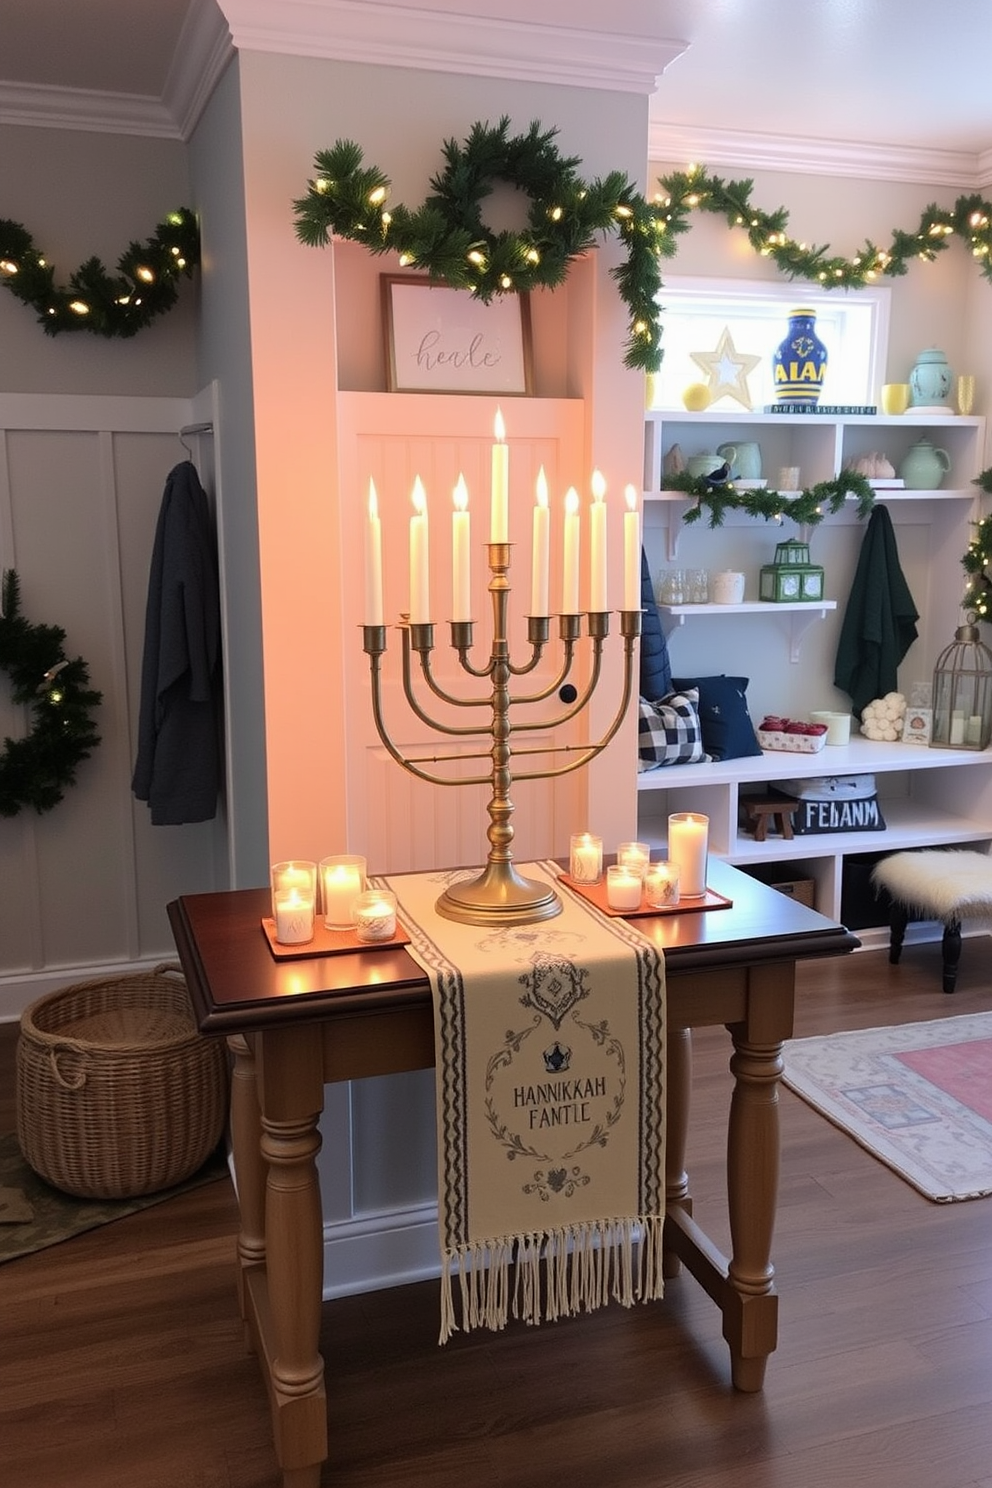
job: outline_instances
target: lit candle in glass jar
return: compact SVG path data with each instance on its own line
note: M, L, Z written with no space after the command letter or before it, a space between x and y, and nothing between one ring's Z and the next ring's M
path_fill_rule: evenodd
M373 943L391 939L396 933L396 896L388 890L374 889L361 893L354 902L353 909L356 937L363 942Z
M314 898L295 887L276 892L274 906L275 914L276 940L283 944L303 944L312 940L314 931Z
M650 845L642 842L623 842L618 845L617 854L617 860L618 864L632 869L640 874L643 879L648 867L650 859Z
M356 855L337 855L321 860L320 875L324 923L326 928L346 929L352 927L354 902L365 889L366 861L364 857Z
M647 904L654 908L671 908L679 904L680 890L680 871L678 865L666 860L650 865L645 877L645 896Z
M709 820L707 816L697 813L686 812L670 815L668 819L668 858L680 867L680 897L697 898L705 895Z
M637 911L640 907L642 894L642 880L640 872L634 869L617 864L607 868L607 902L610 908L623 912Z
M597 883L602 875L602 838L588 833L572 834L570 842L569 874L576 883Z

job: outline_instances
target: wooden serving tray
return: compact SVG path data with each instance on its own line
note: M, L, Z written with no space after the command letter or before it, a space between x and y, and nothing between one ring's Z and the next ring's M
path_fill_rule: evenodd
M607 886L605 877L595 884L579 883L563 872L559 879L582 897L609 916L622 918L659 917L721 909L732 907L733 901L708 887L704 896L694 898L682 897L677 905L669 907L652 907L643 902L638 910L618 910L609 906L607 900Z
M325 927L321 918L316 918L313 939L306 943L289 945L277 942L275 921L270 917L262 917L261 926L273 957L278 960L284 960L330 956L357 951L366 952L409 944L410 937L398 920L395 935L383 941L367 942L359 939L354 928L342 929L329 929Z

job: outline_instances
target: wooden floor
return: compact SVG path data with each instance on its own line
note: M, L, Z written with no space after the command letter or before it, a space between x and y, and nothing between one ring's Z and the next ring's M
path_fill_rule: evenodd
M473 1335L439 1349L436 1284L426 1283L325 1305L322 1347L328 1366L331 1455L322 1488L792 1488L992 1488L992 1199L942 1206L927 1201L789 1093L782 1091L783 1167L775 1256L781 1301L780 1341L761 1396L733 1392L716 1310L688 1275L670 1282L664 1303L532 1329ZM254 1360L244 1353L235 1302L233 1264L234 1199L225 1180L0 1269L0 1483L22 1488L278 1488L266 1400ZM940 992L938 946L908 948L897 970L877 951L803 968L797 1034L921 1020L992 1008L992 949L986 939L966 942L957 993ZM697 1038L694 1119L690 1162L697 1212L721 1243L722 1149L728 1091L725 1037L711 1031ZM0 1028L0 1129L12 1129L12 1027Z

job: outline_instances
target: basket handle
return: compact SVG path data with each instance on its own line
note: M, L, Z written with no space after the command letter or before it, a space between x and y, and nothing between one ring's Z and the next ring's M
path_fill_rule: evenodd
M184 980L184 973L181 965L177 962L160 962L154 968L154 974L158 975L173 974L179 978Z
M58 1063L59 1052L80 1054L84 1052L77 1046L66 1044L60 1044L52 1047L49 1051L49 1061L55 1081L65 1090L74 1091L82 1089L88 1080L85 1070L81 1069L75 1079L69 1081L63 1076Z

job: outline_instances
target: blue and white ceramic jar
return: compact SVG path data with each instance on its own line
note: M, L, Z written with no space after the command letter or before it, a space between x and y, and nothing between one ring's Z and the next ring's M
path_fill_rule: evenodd
M816 315L811 309L799 308L790 312L788 333L773 355L773 370L776 401L801 404L815 408L820 396L828 358L827 349L815 330Z

